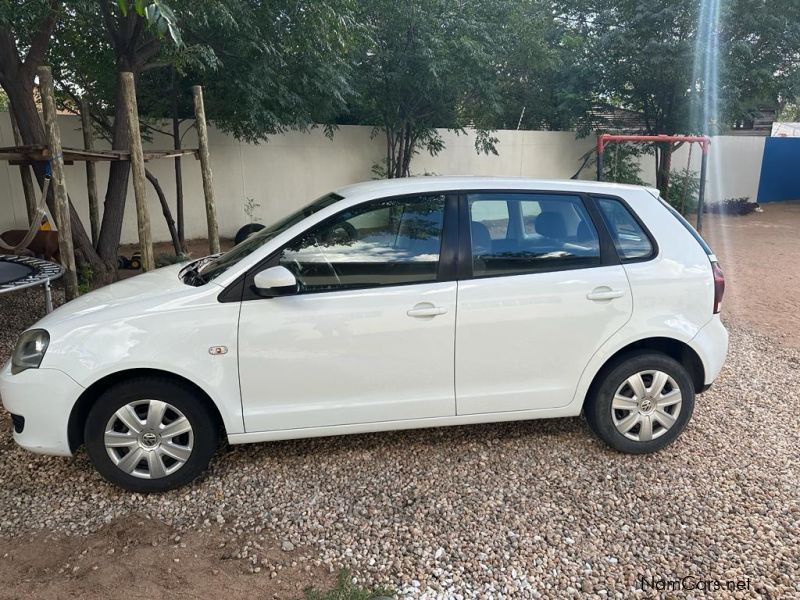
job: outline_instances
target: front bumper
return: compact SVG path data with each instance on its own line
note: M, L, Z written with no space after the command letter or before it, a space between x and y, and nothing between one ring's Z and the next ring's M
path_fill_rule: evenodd
M10 360L0 372L0 397L5 410L24 419L24 425L21 432L14 431L13 438L21 447L36 453L64 456L72 456L68 440L68 424L71 410L84 388L60 370L47 368L29 369L15 375L11 375Z

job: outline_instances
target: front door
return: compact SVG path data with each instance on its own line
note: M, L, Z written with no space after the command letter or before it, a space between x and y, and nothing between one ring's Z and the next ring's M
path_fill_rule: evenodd
M248 432L319 427L455 415L454 380L454 350L456 282L439 280L439 259L442 241L446 198L442 195L372 201L352 207L308 230L280 251L276 262L292 271L300 283L297 295L243 301L239 324L239 369L245 427Z
M624 268L619 264L603 265L598 232L579 194L503 193L470 194L466 198L470 218L472 278L459 282L456 345L456 380L457 414L469 414L557 408L571 402L582 372L596 350L630 318L633 303Z

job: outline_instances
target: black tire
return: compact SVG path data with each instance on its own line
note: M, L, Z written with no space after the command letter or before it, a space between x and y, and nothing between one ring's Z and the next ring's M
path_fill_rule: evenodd
M84 434L85 445L90 459L100 474L112 483L131 492L162 492L182 486L192 481L205 471L217 448L220 433L216 422L205 403L191 387L167 378L143 377L123 381L112 386L102 393L89 412L85 425ZM132 402L158 399L167 403L182 413L191 425L193 441L189 456L177 470L162 477L150 479L138 477L124 471L113 462L105 445L104 438L107 424L119 409ZM168 410L166 419L175 414ZM172 459L164 458L161 465ZM120 452L131 451L126 449Z
M584 413L589 426L595 434L613 448L619 451L632 454L642 454L655 452L672 443L681 435L692 415L695 399L695 393L692 379L685 367L671 357L661 353L649 351L644 351L625 355L605 369L593 386L584 406ZM631 376L651 370L660 371L667 374L677 384L681 398L681 404L672 424L669 428L665 428L656 418L651 418L653 438L648 441L635 440L620 432L614 422L615 417L621 422L625 417L633 413L633 409L612 410L612 402L617 391ZM629 434L638 437L641 432L641 424L632 427ZM676 407L667 407L663 410L676 412ZM673 389L669 383L667 389Z
M234 244L237 245L246 239L252 234L263 229L265 225L257 223L250 223L240 228L235 235Z

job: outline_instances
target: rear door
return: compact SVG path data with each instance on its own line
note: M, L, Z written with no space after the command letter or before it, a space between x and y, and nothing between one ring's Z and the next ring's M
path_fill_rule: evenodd
M599 216L592 202L578 194L504 192L466 193L461 200L462 237L469 240L461 246L462 275L458 289L458 313L456 329L456 399L458 415L557 408L570 403L582 372L594 352L629 320L633 308L627 277L605 229L598 227Z

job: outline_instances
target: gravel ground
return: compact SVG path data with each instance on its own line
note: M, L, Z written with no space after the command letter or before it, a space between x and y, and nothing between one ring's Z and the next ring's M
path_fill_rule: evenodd
M277 546L305 564L332 571L346 566L366 584L387 584L406 597L573 597L620 598L653 596L641 589L641 577L676 579L689 575L702 579L749 581L749 589L735 593L717 592L714 597L800 598L800 357L800 353L741 328L734 328L726 367L713 389L699 398L693 419L679 443L653 456L627 456L611 451L593 438L580 418L351 436L224 448L206 477L190 487L155 497L123 493L98 478L82 451L75 460L36 456L18 449L11 440L8 418L0 425L0 543L7 544L38 531L50 536L83 536L136 515L146 515L182 532L220 537L253 578L276 578L279 561L263 548ZM5 359L15 331L28 323L3 321L0 330L0 362ZM8 321L10 302L39 302L32 292L4 300L0 311Z

